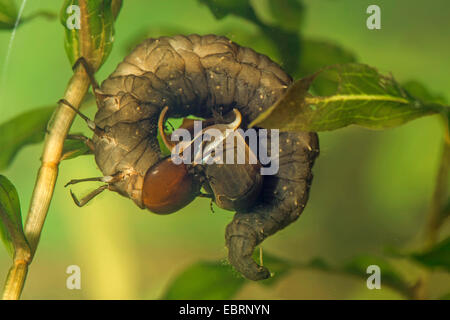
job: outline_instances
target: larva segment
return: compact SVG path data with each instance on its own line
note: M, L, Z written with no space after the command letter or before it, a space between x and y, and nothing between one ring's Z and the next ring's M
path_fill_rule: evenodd
M253 252L256 246L269 236L282 229L297 219L305 207L308 197L312 176L311 170L319 151L318 139L316 133L304 133L280 132L279 139L279 170L277 174L272 176L265 176L261 203L248 213L236 213L232 222L226 228L226 243L229 250L229 262L247 278L253 280L260 280L268 278L270 274L267 268L259 266L252 258Z
M104 97L95 118L96 125L104 130L104 134L93 138L96 162L103 173L108 176L121 171L123 179L111 185L111 189L132 199L142 208L142 184L147 170L161 159L157 138L157 125L159 114L164 107L168 106L168 116L183 117L190 115L209 118L216 112L224 114L237 107L243 117L242 125L243 129L261 112L267 109L281 97L291 82L291 78L276 64L268 58L248 48L241 47L224 37L212 35L203 36L191 35L147 39L132 51L101 86L101 92ZM268 236L283 228L297 218L306 203L311 177L311 168L319 150L316 133L280 133L280 172L274 176L265 176L261 203L247 213L237 213L232 223L227 227L226 238L230 261L245 277L256 280L269 276L267 270L259 268L250 258L255 246Z

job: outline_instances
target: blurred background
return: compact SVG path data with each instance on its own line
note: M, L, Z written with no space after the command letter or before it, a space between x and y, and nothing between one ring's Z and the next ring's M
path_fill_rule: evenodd
M221 260L226 258L224 239L225 226L232 220L232 213L215 208L215 213L211 213L208 199L199 199L174 215L160 216L141 210L130 200L107 191L83 208L76 207L64 185L70 179L99 176L99 172L91 155L62 162L55 192L35 259L32 263L22 298L27 299L156 299L162 296L171 280L190 264L199 260ZM443 128L438 118L434 116L417 120L401 127L384 131L372 131L354 127L320 134L321 153L314 168L314 178L309 203L299 220L263 243L263 250L300 263L319 256L332 263L342 263L356 255L382 253L386 247L395 246L405 249L416 248L422 240L422 232L437 170ZM443 0L426 1L416 0L381 1L327 0L304 0L305 12L300 26L303 36L336 43L354 54L358 61L377 67L383 73L392 72L398 81L417 80L450 100L450 2ZM17 31L8 60L6 56L11 32L0 31L0 123L35 107L55 104L62 96L72 71L63 47L63 28L58 20L35 19L21 26ZM194 0L134 0L125 2L116 24L115 42L111 55L96 76L100 82L109 75L143 33L149 31L153 36L171 33L226 34L242 45L249 45L279 61L276 51L263 42L256 44L239 42L241 34L251 34L257 31L254 25L238 17L229 16L221 20L216 20L207 7ZM363 280L342 275L334 275L312 270L299 270L288 274L270 288L249 281L235 298L248 299L402 299L399 294L385 287L381 290L368 290ZM42 143L24 148L8 169L1 173L8 177L18 189L24 217L28 208L38 168ZM430 278L430 291L438 297L448 291L450 279L448 274L437 272ZM66 290L66 268L73 264L81 266L82 290ZM366 29L366 9L371 3L381 6L382 30ZM24 10L24 16L43 8L59 14L62 1L42 0L28 2ZM252 0L253 5L261 19L271 22L266 0ZM10 260L5 250L0 249L0 282L5 279ZM95 187L95 182L74 186L75 194L85 194ZM77 119L71 131L87 131L82 121ZM83 110L92 117L96 108L92 106ZM448 223L443 233L450 231Z

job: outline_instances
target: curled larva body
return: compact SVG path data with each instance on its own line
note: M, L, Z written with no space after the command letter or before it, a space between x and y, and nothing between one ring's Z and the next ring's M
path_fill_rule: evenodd
M269 107L281 97L292 80L275 62L249 48L241 47L224 37L212 35L203 36L191 35L148 39L135 48L101 85L102 102L95 117L95 124L105 132L93 138L96 162L104 175L122 174L122 179L109 185L111 189L134 200L137 205L144 209L142 201L142 186L147 170L162 159L157 139L157 122L162 109L168 105L170 117L184 117L190 115L207 118L216 113L223 114L237 107L243 117L242 128L246 127L261 112ZM280 134L280 165L278 174L264 178L260 203L245 213L237 213L225 232L230 261L245 277L255 280L263 279L269 276L268 270L257 265L251 258L254 247L266 237L283 228L297 218L305 206L311 179L311 169L318 152L318 141L316 133L281 133Z

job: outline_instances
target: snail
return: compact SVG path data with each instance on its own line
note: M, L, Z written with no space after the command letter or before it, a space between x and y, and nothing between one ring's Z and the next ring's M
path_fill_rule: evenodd
M98 103L98 109L94 121L86 119L94 134L92 138L82 138L92 149L97 164L102 173L103 177L73 180L69 184L85 181L101 181L106 183L79 201L72 193L77 205L83 205L102 191L108 189L131 199L140 207L159 213L175 212L202 194L201 187L222 208L236 211L232 222L227 226L225 236L229 262L245 277L254 281L271 277L268 269L257 264L252 258L253 251L265 238L290 224L298 218L306 204L312 177L311 169L319 152L317 133L307 132L272 132L259 128L269 155L278 162L279 168L276 173L262 177L258 169L267 165L259 163L248 166L195 163L191 165L179 165L174 163L172 158L163 158L157 139L165 115L176 118L184 118L190 115L213 120L207 127L223 127L223 116L237 110L240 118L239 128L247 129L248 124L282 97L293 80L279 66L267 57L248 48L242 47L221 36L182 35L145 40L133 50L99 88L94 88ZM166 194L162 193L157 187L163 183L167 185Z

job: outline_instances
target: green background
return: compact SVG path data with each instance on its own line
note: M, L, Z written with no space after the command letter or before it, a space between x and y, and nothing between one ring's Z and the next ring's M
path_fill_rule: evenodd
M139 209L131 201L107 191L82 209L75 206L64 184L71 179L96 176L100 174L92 157L87 156L62 163L53 199L36 257L31 267L23 295L24 299L49 298L72 299L154 299L160 297L171 280L188 265L201 259L216 260L225 258L224 228L232 218L232 213L216 209L214 214L210 212L208 199L199 199L175 215L159 216ZM263 247L265 251L299 262L319 256L333 263L344 262L356 255L382 252L388 246L398 246L408 249L419 243L437 169L442 126L438 118L434 116L414 121L404 126L386 131L371 131L352 127L333 132L320 134L321 153L314 168L314 180L308 205L298 221L265 241ZM333 0L305 0L306 12L301 28L304 35L334 42L354 52L359 61L377 67L384 73L392 72L400 82L415 78L450 100L450 21L448 17L450 2L443 0L424 1L418 0L377 1ZM0 31L0 122L39 106L52 105L61 98L72 72L63 47L63 28L57 20L36 19L20 27L12 44L9 62L5 64L11 32ZM125 2L116 24L115 43L110 57L95 77L100 81L106 78L127 53L134 40L147 28L163 36L165 30L204 34L210 33L255 32L256 26L232 15L218 22L206 7L193 0L130 0ZM271 287L249 282L236 297L247 299L357 299L402 298L397 293L384 287L380 290L368 290L365 281L340 275L332 275L312 270L293 271ZM31 195L38 167L42 144L23 149L8 169L3 172L17 187L25 215ZM66 268L73 264L80 265L82 273L82 290L66 290ZM366 29L366 7L377 3L381 8L382 30ZM431 290L436 297L446 293L450 284L449 274L435 272L430 280ZM52 0L27 1L25 16L39 9L48 9L58 14L62 2ZM0 250L0 280L5 279L10 260L5 250ZM265 0L252 0L259 15L271 22ZM86 183L73 187L76 194L85 194L97 185ZM72 131L86 131L83 121L77 119ZM95 106L84 110L92 117L95 112ZM410 277L414 278L416 270L411 267ZM410 268L408 264L400 264L398 268ZM450 229L447 223L443 233ZM264 52L263 45L258 50Z

